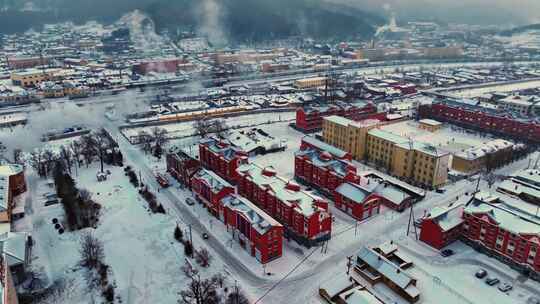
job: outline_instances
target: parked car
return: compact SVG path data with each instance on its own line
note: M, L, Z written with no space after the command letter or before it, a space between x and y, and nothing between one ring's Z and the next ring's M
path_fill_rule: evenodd
M484 269L479 269L475 274L476 278L482 279L483 278L487 276L487 271Z
M453 255L454 253L454 251L450 249L446 249L441 251L441 256L445 257L449 257Z
M203 233L202 235L203 239L207 240L208 238L209 240L209 235L207 233Z
M487 285L492 286L496 285L501 281L498 278L494 277L492 277L488 276L485 281Z
M414 226L418 227L419 228L421 227L423 220L421 217L420 219L416 219L414 222Z
M195 203L193 199L191 198L186 198L185 202L190 206L194 205Z
M446 190L442 188L438 188L437 190L436 188L436 193L442 194L445 193Z
M502 292L507 292L513 289L513 286L509 283L505 282L501 284L498 287L498 289Z
M161 187L166 188L170 186L170 184L166 176L160 173L155 173L155 177L157 182L158 182Z

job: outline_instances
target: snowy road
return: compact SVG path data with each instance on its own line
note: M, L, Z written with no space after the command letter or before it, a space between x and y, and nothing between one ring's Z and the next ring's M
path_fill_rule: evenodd
M115 126L109 125L108 129L118 140L119 145L124 156L133 165L136 170L140 170L144 183L154 190L160 201L166 208L170 212L172 210L179 220L185 226L191 225L193 232L200 235L207 233L212 236L212 231L208 231L200 222L196 216L190 211L184 201L175 195L171 190L161 188L155 180L152 168L147 165L146 157L137 147L133 146L123 137ZM229 251L225 246L214 237L210 237L204 244L208 246L225 261L232 272L245 283L249 283L253 288L264 288L272 281L258 276ZM197 248L198 244L193 244ZM160 189L158 193L156 189Z

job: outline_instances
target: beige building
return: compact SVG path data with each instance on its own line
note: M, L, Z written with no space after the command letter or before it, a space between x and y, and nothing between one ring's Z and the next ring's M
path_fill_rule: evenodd
M365 145L367 134L369 130L383 124L381 121L374 119L365 120L357 122L340 116L331 116L323 118L323 125L322 129L324 141L343 150L351 153L354 159L361 160L365 158L366 152L366 145Z
M296 80L294 83L294 87L298 88L299 89L307 89L312 88L321 87L325 86L326 83L328 78L326 77L315 77L311 78L308 78Z
M476 147L464 150L453 155L452 162L452 168L453 170L468 174L474 174L484 169L491 169L497 167L498 164L507 162L512 156L514 145L512 142L500 139L496 139Z
M443 125L442 123L435 120L429 119L423 119L419 121L419 128L430 132L435 132L441 129Z
M11 79L13 84L18 86L25 87L32 87L37 85L45 81L50 80L51 74L46 71L34 69L30 70L21 72L15 72L11 74Z
M393 175L416 184L435 188L443 185L447 182L450 154L439 150L431 145L411 140L407 138L378 128L384 124L377 120L368 120L360 122L356 122L337 116L330 116L323 119L323 140L329 144L351 153L356 160L366 160L388 170Z
M416 141L379 129L373 129L368 132L367 143L367 159L372 162L387 169L393 175L406 180L410 180L412 183L435 188L443 185L447 182L450 157L449 153L440 151L434 146Z

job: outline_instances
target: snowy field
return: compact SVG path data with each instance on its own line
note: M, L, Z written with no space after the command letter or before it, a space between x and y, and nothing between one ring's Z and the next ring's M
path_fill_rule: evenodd
M439 131L431 132L420 129L417 122L410 120L386 125L381 127L381 129L404 137L411 138L418 141L432 144L448 152L454 153L463 149L480 145L493 139L492 137L460 128L456 126L445 124Z
M510 92L514 91L540 87L540 80L533 80L535 81L530 81L511 84L503 84L472 89L468 89L457 91L452 91L451 94L457 96L467 98L471 98L479 96L485 94L489 93L502 92Z
M224 118L225 121L229 127L240 128L249 126L253 126L275 122L285 121L289 122L295 119L295 111L290 112L266 113L247 115ZM193 127L193 121L183 122L159 125L157 127L167 130L169 138L175 138L191 136L195 133L195 129ZM152 129L157 126L146 126L144 127L140 127L126 128L122 129L122 133L128 138L132 136L137 136L142 131L150 133Z
M176 223L175 218L170 215L153 214L146 208L147 204L138 194L136 190L129 182L122 169L117 167L106 167L112 172L107 181L100 183L96 182L95 174L99 169L97 164L87 169L82 167L76 180L79 187L88 189L92 194L94 200L102 205L100 221L93 234L103 242L105 251L105 263L111 266L116 287L116 295L120 296L125 303L176 303L178 292L185 287L185 280L180 268L184 263L183 246L174 240L173 233ZM24 219L24 223L18 223L19 228L32 227L34 237L37 241L32 264L34 269L44 269L50 283L63 278L68 281L69 290L63 303L77 304L90 303L90 298L94 298L99 303L99 296L97 292L87 290L86 283L83 278L85 270L78 265L79 251L79 238L82 233L92 229L58 234L51 222L53 218L63 219L63 210L61 205L43 206L43 194L55 191L45 180L31 176L32 199L31 203L33 212ZM203 275L218 271L224 266L219 259L214 258L210 269L203 271ZM198 236L194 234L194 242L203 243Z

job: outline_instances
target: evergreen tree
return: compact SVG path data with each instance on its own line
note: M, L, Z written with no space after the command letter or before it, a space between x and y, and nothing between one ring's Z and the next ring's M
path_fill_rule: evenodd
M191 243L192 242L187 241L184 245L184 253L186 257L192 257L193 255L193 247Z
M178 225L177 225L174 232L174 237L177 241L182 242L183 240L183 233L181 229L180 229Z

